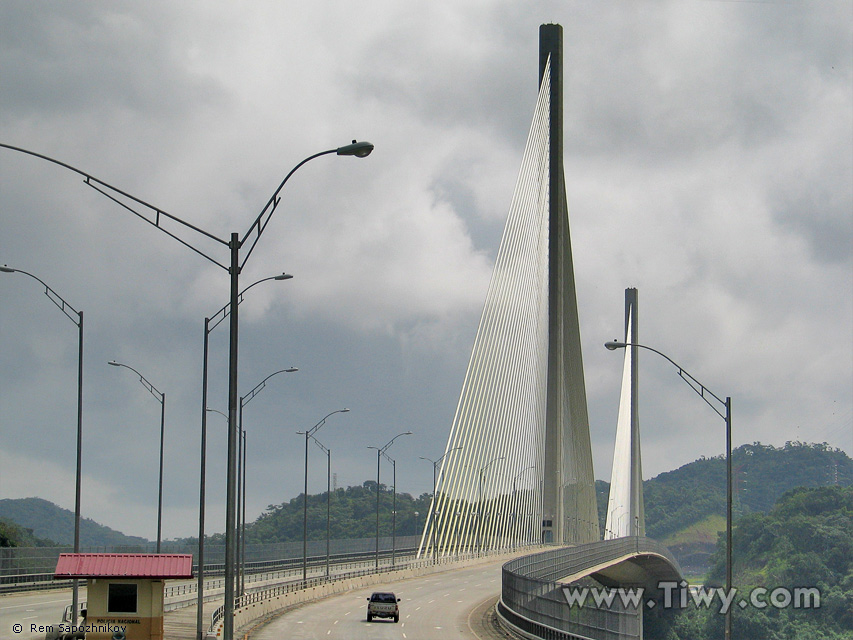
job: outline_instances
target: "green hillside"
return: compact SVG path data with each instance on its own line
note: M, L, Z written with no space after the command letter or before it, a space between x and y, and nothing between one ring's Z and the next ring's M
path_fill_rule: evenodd
M0 499L0 518L17 525L22 529L30 531L36 538L52 540L57 546L73 546L74 528L74 512L60 507L46 500L39 498L25 498L23 499ZM131 546L147 545L148 541L140 537L128 536L87 518L81 518L80 527L80 547ZM30 546L27 542L16 546Z
M733 611L733 637L768 640L836 640L853 638L853 487L830 486L817 488L800 488L785 494L768 513L751 513L739 519L733 533L733 584L738 590L738 599L748 599L754 588L762 587L769 592L776 589L816 588L820 595L819 607L736 607ZM647 616L646 638L708 640L723 637L723 617L717 612L718 607L698 609L692 606L684 611ZM725 583L725 547L721 539L714 554L710 584L720 585Z
M716 546L716 532L725 530L726 463L724 455L711 458L702 458L644 481L644 498L647 535L661 541L670 548L689 576L703 575L710 567L710 558ZM734 489L733 508L736 520L744 514L769 511L782 495L798 487L816 487L830 485L853 486L853 460L842 451L823 444L788 442L783 448L757 443L737 447L732 453ZM609 483L596 481L601 526L604 530Z
M362 486L342 488L333 491L331 498L331 539L370 538L376 533L376 481L365 481ZM301 541L303 536L303 499L301 495L281 505L271 505L254 523L247 523L246 541L260 543ZM416 499L407 493L398 493L396 499L396 532L398 536L420 535L430 507L431 494L423 494ZM308 538L312 540L326 540L327 500L325 494L308 496ZM392 535L392 495L390 487L381 484L380 527L383 535Z
M9 520L0 519L0 547L40 547L55 546L54 542L50 540L44 540L34 536L32 530L26 529Z

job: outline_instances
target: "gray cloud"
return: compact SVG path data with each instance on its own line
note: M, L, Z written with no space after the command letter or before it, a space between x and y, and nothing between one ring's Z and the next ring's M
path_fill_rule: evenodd
M624 287L640 288L640 329L644 342L667 352L712 389L735 400L735 442L824 439L853 453L851 417L851 217L853 206L853 45L849 4L686 2L647 4L556 2L537 8L497 0L470 6L326 2L295 8L288 3L205 3L204 9L170 3L66 3L45 11L28 2L4 3L0 11L0 140L58 157L222 237L245 230L287 171L304 157L358 138L377 144L369 159L323 157L304 166L286 186L279 209L241 277L245 284L287 270L294 280L257 286L241 306L241 394L274 370L293 365L301 372L277 377L248 408L250 515L301 492L302 442L296 434L336 408L351 407L317 434L331 448L340 483L359 483L376 473L368 445L381 445L402 430L416 433L394 444L401 491L431 491L431 469L416 456L439 454L445 445L535 103L538 26L548 21L565 28L566 175L597 478L609 477L621 360L600 345L621 331ZM81 184L79 176L5 150L0 153L0 261L37 274L86 314L83 514L137 535L154 536L158 407L134 377L105 364L115 358L135 366L167 394L166 536L193 534L197 496L202 320L227 302L227 274ZM38 495L72 507L76 347L74 328L24 277L1 274L0 320L0 496ZM721 423L661 360L642 359L642 422L647 476L723 450ZM210 530L221 530L224 496L224 428L212 414L210 424ZM225 410L226 328L211 334L211 406ZM310 491L326 487L319 459L312 458ZM204 244L220 260L225 249Z

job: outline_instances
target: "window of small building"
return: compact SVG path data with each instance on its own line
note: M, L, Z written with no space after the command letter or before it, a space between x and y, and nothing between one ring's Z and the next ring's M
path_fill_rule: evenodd
M110 583L108 586L108 613L137 613L137 593L138 585L134 583Z

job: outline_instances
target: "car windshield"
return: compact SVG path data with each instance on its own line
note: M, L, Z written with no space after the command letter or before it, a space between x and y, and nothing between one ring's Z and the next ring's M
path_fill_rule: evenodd
M392 593L374 593L371 598L371 602L384 603L395 603L396 601L395 595Z

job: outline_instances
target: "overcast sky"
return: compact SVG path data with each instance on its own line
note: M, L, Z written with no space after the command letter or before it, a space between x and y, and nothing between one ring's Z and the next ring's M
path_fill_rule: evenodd
M245 232L286 173L306 156L359 139L377 145L368 159L327 156L309 162L288 182L275 215L244 270L242 285L285 271L295 279L255 286L240 307L240 395L277 370L294 365L300 372L279 375L247 406L249 518L302 492L304 430L339 408L317 435L330 449L338 487L375 479L375 447L410 429L388 452L398 460L398 490L417 495L432 490L432 468L417 456L439 457L444 451L536 102L539 24L562 23L565 43L565 165L596 478L609 480L623 356L604 350L604 341L622 336L625 287L638 287L640 340L666 353L720 396L732 396L735 444L822 440L853 454L853 68L853 2L523 2L508 0L457 2L39 2L8 0L0 4L0 141L60 159L219 236ZM83 515L129 534L156 537L159 405L129 370L106 366L115 359L137 369L166 396L164 539L197 532L203 319L227 303L228 275L220 269L84 185L78 175L40 160L0 148L0 263L35 274L85 315ZM0 498L38 496L74 509L77 330L25 275L0 274ZM646 479L696 459L724 453L724 423L682 382L664 359L642 354L640 421ZM210 413L208 532L224 530L225 419ZM227 322L211 333L210 407L227 411ZM325 456L311 448L309 492L325 490Z

